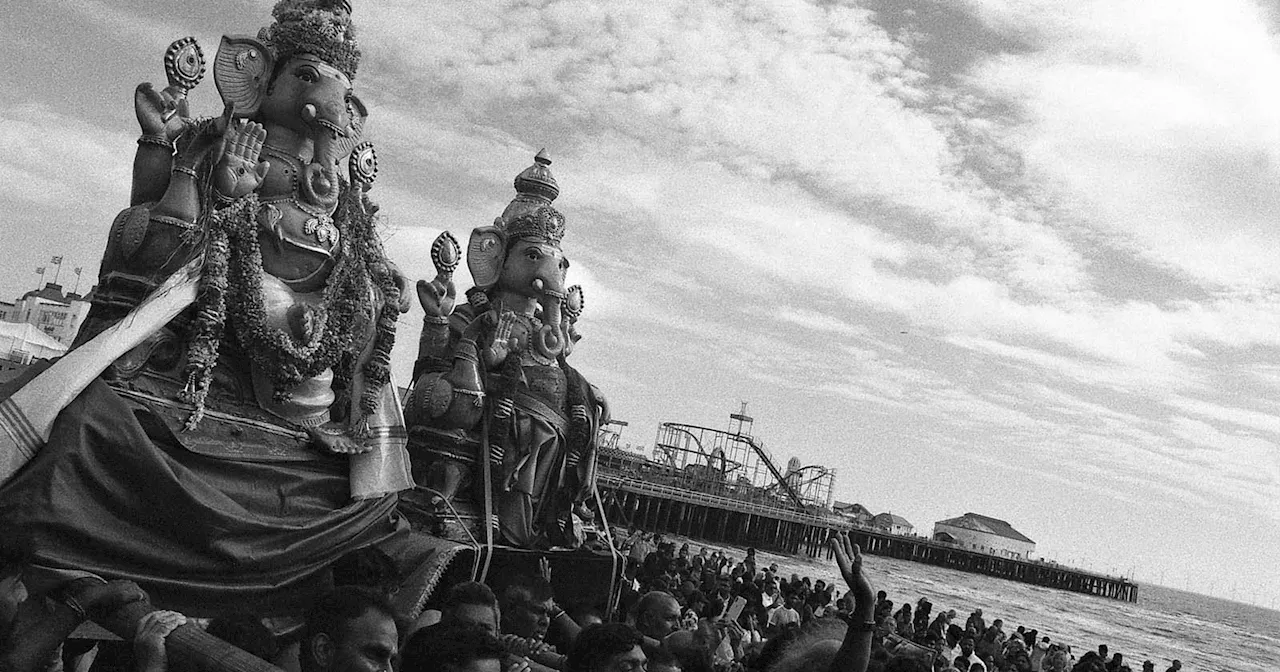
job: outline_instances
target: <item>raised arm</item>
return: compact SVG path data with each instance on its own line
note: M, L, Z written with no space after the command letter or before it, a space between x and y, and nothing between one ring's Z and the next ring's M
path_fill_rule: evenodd
M831 665L830 672L865 672L869 663L872 633L875 627L874 614L875 593L862 567L863 559L859 546L851 543L846 533L839 533L830 540L841 573L854 600L854 607L843 643Z

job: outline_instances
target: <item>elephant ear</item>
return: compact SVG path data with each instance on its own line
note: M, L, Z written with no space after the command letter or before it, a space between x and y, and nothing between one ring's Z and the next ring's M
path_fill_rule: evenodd
M273 70L274 56L270 48L260 40L246 36L223 36L213 66L213 70L216 87L224 102L233 104L235 117L251 117L256 113L264 98L268 82Z
M505 254L505 236L501 230L495 226L487 226L474 228L470 237L467 253L467 263L476 287L486 290L492 287L498 280Z

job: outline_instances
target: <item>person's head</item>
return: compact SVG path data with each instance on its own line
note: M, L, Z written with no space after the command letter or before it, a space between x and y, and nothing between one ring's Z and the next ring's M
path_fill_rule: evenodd
M1179 659L1174 659L1171 666L1173 670L1179 670L1182 668L1182 664Z
M1100 644L1097 649L1098 655L1105 660L1107 656L1108 650L1108 646L1105 644Z
M714 672L714 664L711 651L707 643L706 635L694 630L681 630L673 633L665 638L662 642L662 648L668 651L679 661L681 669L687 672Z
M564 672L639 672L645 667L647 659L641 647L643 636L635 627L620 623L603 623L585 628L579 633L567 658Z
M679 628L680 622L680 606L674 597L669 594L658 591L652 591L642 596L636 607L635 627L645 636L660 640Z
M962 655L967 657L973 653L975 644L973 637L966 635L960 638L959 643Z
M1143 665L1143 672L1151 672L1155 670L1155 665L1153 661L1149 660L1145 660L1142 665Z
M680 662L675 656L664 648L659 648L648 656L647 668L647 672L685 672Z
M502 591L500 603L501 629L503 634L512 634L520 637L539 640L546 636L554 607L553 592L549 583L542 576L520 576Z
M881 602L887 599L887 592L883 590L877 591L876 600L877 602Z
M319 599L308 612L300 659L302 672L389 672L397 652L398 636L395 612L384 595L372 589L353 586L334 589Z
M442 625L438 627L423 628L410 637L404 648L400 672L501 672L505 649L494 634L481 628L465 625Z
M469 581L456 584L448 591L441 607L441 616L440 623L447 626L470 626L478 628L496 636L500 631L500 622L497 598L488 586L480 582Z

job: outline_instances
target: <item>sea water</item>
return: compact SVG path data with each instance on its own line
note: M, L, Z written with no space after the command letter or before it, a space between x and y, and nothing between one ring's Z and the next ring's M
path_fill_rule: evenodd
M1039 631L1039 636L1070 645L1076 657L1105 643L1111 653L1122 653L1126 664L1138 672L1144 659L1155 662L1157 672L1166 670L1173 659L1180 659L1188 672L1270 672L1280 669L1280 611L1148 584L1140 584L1136 604L1006 580L881 556L867 555L863 566L876 590L885 590L896 611L906 601L914 607L922 596L933 604L932 615L954 608L960 626L974 609L982 608L985 621L1003 619L1005 633L1014 633L1019 625ZM776 561L784 578L796 574L835 583L842 593L846 588L833 559L759 553L757 567L766 567ZM744 549L689 540L694 554L704 545L711 550L721 549L739 562L745 555Z

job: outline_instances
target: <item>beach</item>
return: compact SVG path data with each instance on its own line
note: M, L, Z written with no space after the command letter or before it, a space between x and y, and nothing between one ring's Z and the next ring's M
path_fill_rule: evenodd
M867 555L865 565L877 590L885 590L897 609L905 601L914 605L923 596L933 603L933 613L954 608L961 622L976 608L981 608L988 621L1000 617L1008 634L1020 625L1070 645L1076 657L1105 643L1111 652L1122 653L1132 669L1139 670L1144 659L1155 661L1157 672L1163 672L1174 658L1183 661L1183 670L1211 672L1270 672L1280 667L1280 611L1148 584L1141 585L1137 604L1003 580L882 556ZM761 567L776 562L784 577L794 573L844 585L832 560L759 552ZM712 550L723 549L738 561L746 555L744 548L687 540L693 552L704 546ZM667 536L679 544L683 538Z

